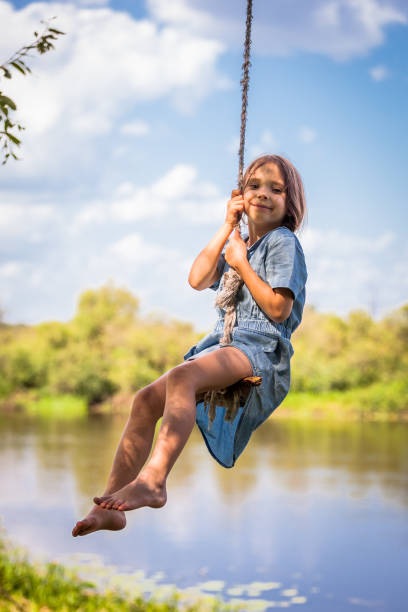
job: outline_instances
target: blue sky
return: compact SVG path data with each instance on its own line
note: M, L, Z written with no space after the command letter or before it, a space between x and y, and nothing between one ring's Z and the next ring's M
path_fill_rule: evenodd
M0 62L29 40L40 21L57 15L56 26L68 33L47 56L32 59L33 75L0 82L0 87L17 101L20 121L26 126L20 162L7 164L0 171L0 304L6 321L32 323L51 319L66 320L72 317L81 291L110 281L128 288L140 298L142 312L164 312L169 316L192 321L199 330L209 329L214 319L212 291L196 292L186 284L189 266L222 222L230 189L235 188L240 111L240 78L245 1L180 0L36 2L0 0ZM289 158L303 175L308 204L308 222L299 236L305 251L309 272L307 301L319 309L345 315L352 309L365 308L378 317L408 301L406 163L408 156L406 107L408 88L408 6L406 0L254 0L253 51L248 117L246 161L263 152L277 152Z

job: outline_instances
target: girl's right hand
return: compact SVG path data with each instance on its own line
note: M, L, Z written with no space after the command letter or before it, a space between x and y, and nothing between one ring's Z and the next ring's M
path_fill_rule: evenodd
M236 226L237 226L242 216L244 209L244 200L241 192L238 188L231 191L231 198L227 204L227 209L225 223L231 226L232 230Z

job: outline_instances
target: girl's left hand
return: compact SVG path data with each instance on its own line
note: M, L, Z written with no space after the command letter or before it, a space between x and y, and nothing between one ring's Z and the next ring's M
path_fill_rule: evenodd
M242 238L240 232L237 227L230 238L227 246L225 252L225 258L228 264L236 270L238 270L241 263L247 260L247 249L246 244Z

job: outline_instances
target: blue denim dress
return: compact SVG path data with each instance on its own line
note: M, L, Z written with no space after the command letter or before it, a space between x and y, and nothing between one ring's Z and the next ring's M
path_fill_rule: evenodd
M212 456L224 467L232 467L247 444L253 431L263 423L283 400L289 391L290 381L290 359L293 354L293 350L290 340L292 332L297 328L301 321L305 300L305 286L307 275L305 260L302 248L295 234L286 227L278 227L263 236L248 249L247 254L251 266L261 279L268 283L272 288L283 287L292 290L294 301L290 316L282 323L273 322L259 307L244 283L237 296L236 307L237 318L233 329L231 346L235 346L245 354L252 365L253 375L262 377L261 385L252 387L244 406L240 408L233 422L224 421L225 407L217 406L215 419L211 426L203 402L197 404L196 421ZM213 330L187 352L183 360L195 359L220 348L219 342L223 335L224 319L225 311L217 307L218 319ZM222 253L217 266L221 277L211 288L219 292L222 287L222 275L229 267ZM243 234L243 240L248 236Z

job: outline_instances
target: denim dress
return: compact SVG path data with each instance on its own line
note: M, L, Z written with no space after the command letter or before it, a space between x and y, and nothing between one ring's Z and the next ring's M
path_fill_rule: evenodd
M252 365L253 375L262 377L261 385L251 387L248 398L232 422L224 420L225 408L217 405L215 419L211 426L203 401L197 404L196 421L212 456L224 467L232 467L247 444L253 431L264 422L283 400L289 391L290 381L290 360L293 354L293 350L290 340L292 332L297 328L301 321L305 300L305 286L307 275L305 260L301 245L294 233L285 227L278 227L263 236L248 249L247 256L251 266L260 278L274 288L282 287L290 289L295 299L290 316L281 324L270 319L259 307L245 284L239 290L236 300L236 321L233 329L231 346L235 346L245 354ZM188 351L183 360L193 360L220 348L219 342L223 335L224 319L225 311L217 307L218 319L212 331ZM222 275L230 268L222 252L217 267L221 278L210 288L219 292L222 288ZM247 235L242 234L243 239L247 240Z

